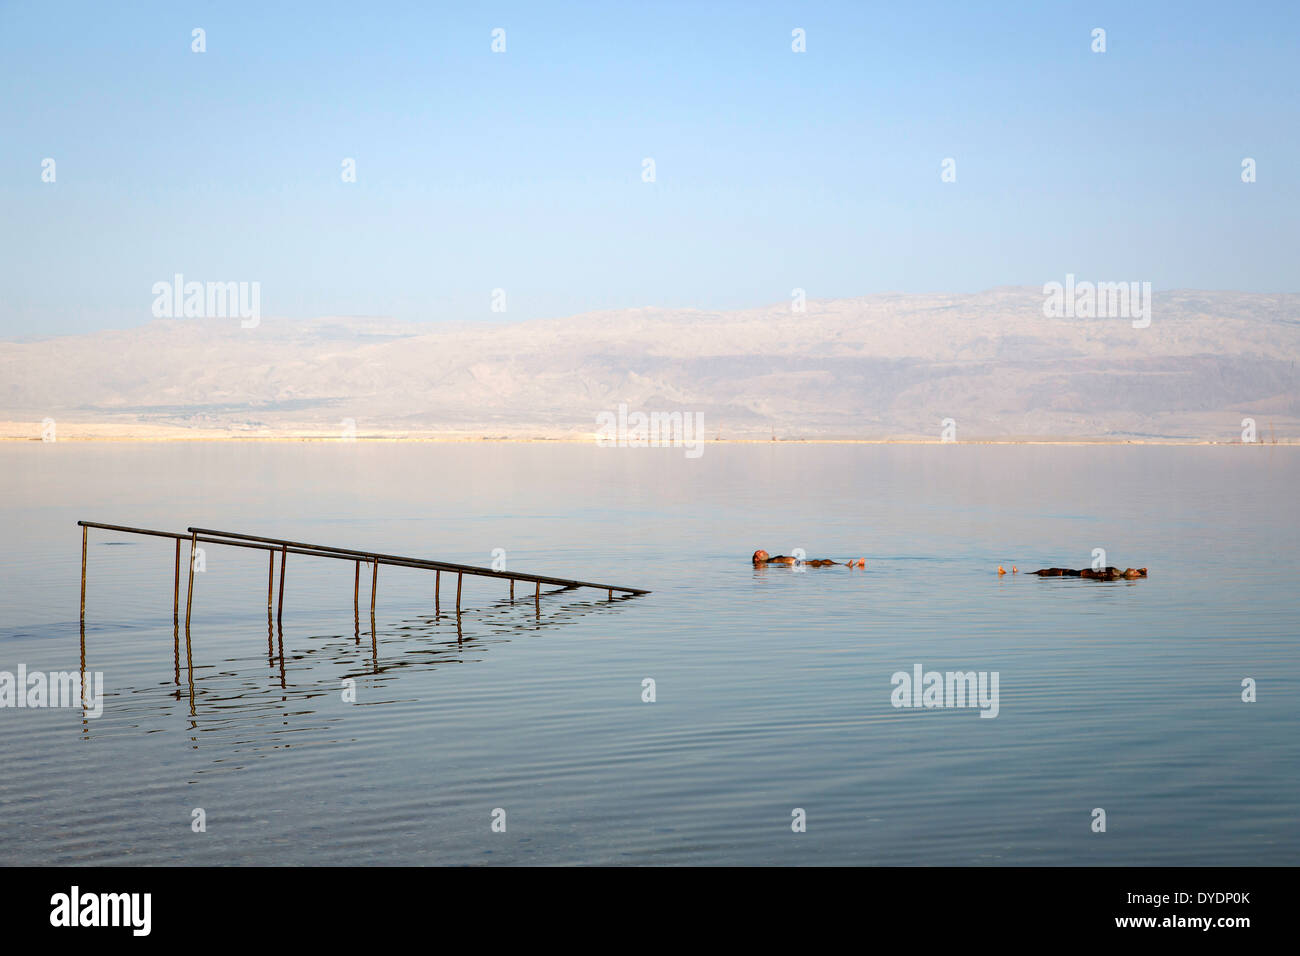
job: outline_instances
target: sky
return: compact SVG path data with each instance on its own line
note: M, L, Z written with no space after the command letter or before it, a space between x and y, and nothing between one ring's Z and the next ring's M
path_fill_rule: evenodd
M812 299L894 292L962 292L1063 280L1148 281L1155 287L1295 293L1300 212L1300 5L1292 3L484 3L0 3L0 337L26 339L148 323L157 281L259 282L263 316L382 316L411 321L512 321L634 307L744 308L788 301L796 287ZM1255 159L1256 182L1242 182L1243 159ZM1095 28L1106 30L1106 52L1093 52ZM205 53L192 51L194 28L204 30ZM344 160L355 160L356 182L343 181ZM793 51L793 30L804 30L806 52ZM492 51L495 29L504 30L505 52ZM54 182L43 182L44 159L54 159Z

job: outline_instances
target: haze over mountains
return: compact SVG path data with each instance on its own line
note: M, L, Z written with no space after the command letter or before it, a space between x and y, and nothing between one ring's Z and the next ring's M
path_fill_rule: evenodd
M0 418L11 419L5 434L39 437L42 418L59 422L59 438L74 437L80 425L114 426L115 433L254 436L313 432L336 437L354 420L356 435L557 438L591 435L598 415L626 403L632 410L701 412L709 439L939 439L944 418L956 421L956 438L1240 441L1244 416L1257 420L1261 439L1292 440L1300 431L1296 360L1300 355L1300 295L1178 291L1155 294L1150 327L1134 329L1128 319L1045 318L1040 288L1000 288L975 294L885 295L808 302L805 313L792 312L789 302L735 312L639 308L512 324L425 325L342 318L295 321L264 317L256 328L241 328L238 319L161 319L132 329L0 345Z

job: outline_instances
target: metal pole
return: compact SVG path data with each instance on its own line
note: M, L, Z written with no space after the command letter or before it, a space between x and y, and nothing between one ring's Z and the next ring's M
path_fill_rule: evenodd
M180 563L180 539L177 538L175 544L174 592L174 624L178 624L179 620L179 593L180 571L179 567Z
M444 570L480 576L500 577L500 573L489 568L413 558L305 543L281 539L202 528L189 529L205 536L242 541L249 541L311 551L315 556L336 556L343 559L364 558L368 560L377 559L386 564ZM565 588L586 587L601 589L611 589L634 594L651 593L643 589L515 572L515 576L522 580L555 585Z
M83 526L83 534L81 560L81 587L80 610L80 620L84 625L85 613L86 578L87 556L87 542L88 528Z
M441 570L436 570L435 587L435 615L436 617L440 616L440 588Z
M511 577L510 584L510 600L513 602L515 598L515 580Z
M274 550L268 553L268 591L267 602L268 618L270 617L273 606L274 565Z
M187 590L187 608L186 621L187 643L187 658L188 660L189 650L188 638L191 619L194 576L194 568L195 556L197 545L197 533L191 532L191 545L189 561L189 566Z
M359 623L359 588L360 560L355 561L354 586L354 619Z
M459 616L461 609L461 595L463 574L458 573L457 582L457 588L456 611Z
M278 602L276 617L277 626L282 622L283 600L284 594L285 572L285 566L287 555L287 551L283 545L281 548L281 555Z
M373 564L372 582L371 603L372 631L373 631L373 620L375 613L375 605L377 585L377 578L379 563L376 559Z

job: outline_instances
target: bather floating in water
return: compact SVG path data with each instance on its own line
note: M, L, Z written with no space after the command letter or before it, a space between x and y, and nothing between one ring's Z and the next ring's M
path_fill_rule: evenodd
M751 562L756 566L769 564L790 565L788 566L798 565L814 567L838 566L842 563L827 559L818 559L804 560L791 556L782 555L770 556L768 552L760 549L754 552ZM845 561L842 566L865 568L865 558L858 558Z
M1146 578L1148 574L1148 568L1128 568L1122 571L1114 566L1101 569L1088 568L1084 569L1048 568L1029 573L1041 576L1074 576L1091 579L1113 581L1111 580Z

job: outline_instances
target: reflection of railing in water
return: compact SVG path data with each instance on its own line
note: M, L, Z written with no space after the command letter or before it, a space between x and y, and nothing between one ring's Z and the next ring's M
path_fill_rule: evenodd
M507 579L510 583L510 598L514 600L514 584L516 580L535 583L535 601L540 602L542 584L559 585L562 589L589 588L607 591L608 599L612 600L614 591L634 595L650 593L643 589L517 572L498 571L488 568L298 542L261 536L190 527L187 534L83 521L78 521L83 530L82 550L80 619L84 624L85 612L88 532L90 528L174 539L176 543L174 585L174 622L179 622L180 541L188 537L190 544L190 562L187 593L186 628L190 626L192 612L195 556L198 544L216 544L268 552L268 614L272 606L276 551L280 553L279 597L276 606L276 622L282 621L286 558L289 553L355 562L354 587L354 614L359 619L359 595L360 565L363 560L372 564L371 615L375 613L378 569L381 564L435 571L435 605L440 612L441 573L445 570L457 574L457 612L461 605L462 582L464 574Z
M486 646L482 638L505 640L500 634L507 629L522 632L562 625L578 616L615 608L620 601L630 600L630 596L613 601L563 603L549 612L544 622L536 605L531 617L510 623L509 612L518 605L512 600L497 599L490 606L469 611L471 618L501 631L465 635L461 611L455 614L455 650L448 632L429 650L429 654L461 654L474 647ZM360 669L361 659L349 658L350 663L340 657L333 663L344 663L348 668L343 677L379 676L393 670L462 661L462 657L447 657L435 660L397 658L381 664L375 619L371 616L371 656ZM192 730L198 715L194 660L189 630L186 634L184 662L180 659L180 622L173 621L173 677L176 690L174 696L178 703L187 693ZM266 664L276 676L281 690L289 689L283 628L268 613L267 655ZM434 614L408 618L393 626L395 632L404 632L407 637L419 634L438 635L443 615L435 610ZM87 660L86 632L84 622L80 629L80 681L85 687ZM82 733L89 736L90 728L85 716L85 702L83 697ZM325 646L312 646L304 654L308 657L327 650ZM508 615L505 621L493 622L489 618L498 614ZM360 645L360 625L354 628L355 644ZM184 668L187 690L181 690L181 672ZM562 588L549 593L556 594L572 589ZM305 655L300 652L295 655L296 661Z

